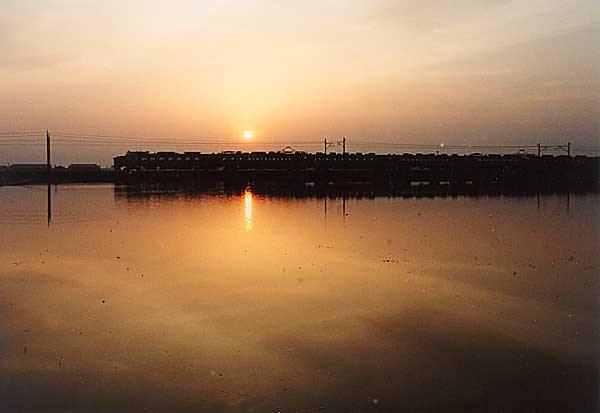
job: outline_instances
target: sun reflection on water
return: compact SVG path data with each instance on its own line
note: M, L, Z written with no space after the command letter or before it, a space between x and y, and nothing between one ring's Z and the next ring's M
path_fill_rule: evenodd
M253 195L250 189L248 188L247 188L244 193L245 211L245 230L250 231L252 230L252 224L253 202Z

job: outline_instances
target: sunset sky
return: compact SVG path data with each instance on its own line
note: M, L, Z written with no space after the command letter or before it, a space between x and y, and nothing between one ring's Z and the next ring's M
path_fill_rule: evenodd
M254 139L283 143L346 136L351 140L409 143L504 144L570 141L590 145L600 144L600 6L597 0L437 0L406 1L376 0L235 1L81 0L0 0L0 132L44 129L73 132L162 137L174 140L196 138L241 140L244 130L254 131ZM31 148L2 148L0 163L41 160ZM115 149L82 149L82 160L107 163ZM66 148L61 155L66 159L75 153Z

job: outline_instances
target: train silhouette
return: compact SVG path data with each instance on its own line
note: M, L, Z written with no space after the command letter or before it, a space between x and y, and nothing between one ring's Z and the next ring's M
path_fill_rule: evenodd
M217 153L128 151L125 155L114 157L114 167L120 180L128 183L147 182L189 181L208 179L253 181L280 180L321 183L326 182L365 182L383 184L410 185L422 184L431 186L448 185L514 185L537 186L585 185L597 186L599 181L600 157L552 155L537 156L525 154L502 155L498 154L399 154L350 153L266 152L239 152L230 151Z

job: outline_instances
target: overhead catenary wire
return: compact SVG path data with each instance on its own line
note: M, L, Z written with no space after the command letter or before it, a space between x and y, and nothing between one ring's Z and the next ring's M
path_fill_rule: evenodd
M147 149L156 148L177 148L200 147L233 146L242 144L239 139L228 139L212 137L182 138L173 138L152 136L114 135L98 133L55 131L52 135L52 144L61 147L69 146L75 148L141 148ZM357 151L369 151L384 152L392 150L405 150L410 152L421 151L449 152L464 151L524 151L542 148L547 151L564 150L565 144L527 144L519 145L511 144L507 145L410 143L394 142L378 140L370 140L366 138L348 139L348 147ZM31 146L43 144L46 137L46 131L2 131L0 135L0 146L5 147ZM305 149L312 148L319 149L324 142L320 140L296 140L290 141L282 140L259 140L242 143L246 149L270 148L279 147L283 144L291 145ZM570 149L577 152L600 152L600 146L571 144Z
M200 144L205 145L228 144L238 144L239 140L226 140L213 138L185 139L179 140L153 137L114 135L95 134L67 132L54 132L52 136L71 139L66 141L81 142L86 142L91 139L101 142L135 143L140 142L148 144L157 143L167 143L171 145L182 144ZM404 143L361 140L352 140L352 146L388 146L400 148L448 149L509 149L536 148L538 145L447 145L425 144ZM269 144L279 145L283 142L292 145L321 145L323 141L290 141L280 140L278 141L259 141L248 143L246 145ZM66 140L56 140L64 142Z
M461 144L447 144L443 143L439 144L427 143L408 143L373 140L364 137L352 139L352 144L390 145L388 146L414 146L421 147L425 146L440 147L446 147L450 146L457 147L513 148L522 147L537 147L537 144L517 144L505 145ZM85 139L89 138L94 139L119 140L140 140L145 142L150 141L164 141L173 142L174 137L163 137L136 135L116 135L92 133L80 132L74 132L52 131L52 137L59 137ZM185 138L184 141L188 141L212 143L219 143L238 142L238 139L226 139L206 136L195 138ZM29 131L25 132L15 131L5 131L0 133L0 137L5 136L12 136L31 135L35 137L45 136L46 131ZM322 140L313 140L315 141L302 140L300 143L322 144ZM541 145L547 147L558 146L562 146L565 144L553 143L548 143ZM584 147L600 147L600 145L585 145L573 144L573 146ZM262 141L262 142L275 143L281 143L283 140Z

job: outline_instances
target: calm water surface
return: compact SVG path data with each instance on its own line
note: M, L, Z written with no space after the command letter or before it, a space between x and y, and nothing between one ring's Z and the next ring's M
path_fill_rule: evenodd
M52 222L47 224L47 187L0 187L0 407L7 409L124 409L234 411L532 411L591 411L598 408L600 229L600 195L526 197L325 199L269 197L251 194L133 194L108 186L52 186Z

